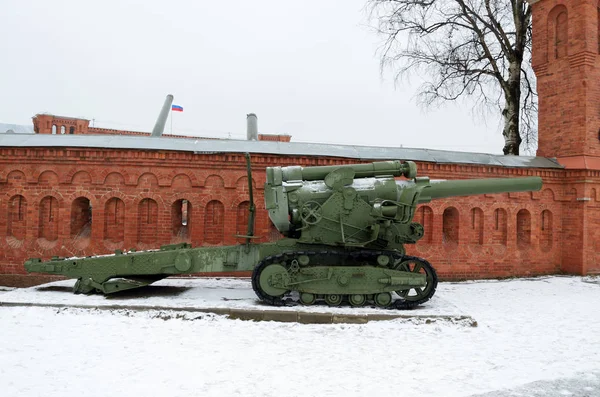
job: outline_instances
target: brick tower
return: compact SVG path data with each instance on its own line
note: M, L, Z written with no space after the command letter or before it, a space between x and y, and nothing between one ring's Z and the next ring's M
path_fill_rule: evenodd
M538 156L555 157L570 171L565 175L565 197L562 223L563 235L563 255L562 262L564 271L582 274L600 272L600 209L597 194L600 188L600 0L528 0L532 7L533 33L533 65L538 81L539 107L539 121Z

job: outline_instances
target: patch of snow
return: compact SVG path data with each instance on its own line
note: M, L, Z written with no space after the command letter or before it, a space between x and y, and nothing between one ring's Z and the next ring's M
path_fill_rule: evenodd
M239 321L209 314L190 314L191 318L178 318L167 313L150 311L133 315L126 310L104 311L31 307L0 307L0 389L3 397L40 395L58 397L85 391L87 397L103 396L112 391L122 395L175 396L370 396L423 395L453 397L486 393L491 397L517 396L558 396L562 390L580 397L576 390L585 390L590 397L598 395L598 385L580 374L597 374L600 367L600 286L577 277L549 277L539 279L460 283L440 283L435 299L424 310L436 311L435 305L448 305L461 313L470 315L480 323L476 328L441 322L416 324L399 320L353 324L308 325L289 323ZM223 301L229 304L249 304L242 290L245 280L206 280L201 293L191 288L173 296L129 296L129 301L195 304L218 301L225 289L241 301ZM97 296L76 296L67 291L34 289L8 291L0 296L0 301L24 299L23 293L35 295L36 299L94 304L115 303L114 299ZM196 280L163 280L163 292L178 286L195 285ZM572 379L574 384L556 383L556 379ZM70 287L73 282L62 282L55 287Z
M143 289L126 291L112 295L74 295L71 290L76 280L63 280L29 288L21 289L2 295L0 302L15 303L31 303L112 306L131 306L189 308L227 308L265 310L272 310L272 306L260 304L251 286L250 278L168 278L156 282ZM323 304L311 306L289 306L277 307L276 310L345 314L375 314L380 313L389 314L389 310L372 307L353 308L346 306L332 308ZM411 311L411 315L428 316L446 315L461 316L467 315L442 296L436 294L430 301Z

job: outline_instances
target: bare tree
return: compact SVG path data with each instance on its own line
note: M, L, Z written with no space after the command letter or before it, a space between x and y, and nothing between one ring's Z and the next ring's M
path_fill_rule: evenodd
M531 150L536 144L537 98L534 75L531 68L531 10L527 0L369 0L371 16L376 22L379 33L385 37L381 59L382 67L393 67L398 79L412 71L429 76L419 90L419 98L426 105L455 100L468 95L479 105L499 107L503 121L504 155L519 155L521 142L524 150Z

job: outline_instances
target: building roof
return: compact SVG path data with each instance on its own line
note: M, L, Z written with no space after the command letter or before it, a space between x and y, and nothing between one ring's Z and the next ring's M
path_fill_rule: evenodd
M12 124L0 123L0 134L7 133L9 133L8 131L12 131L10 133L23 134L34 134L33 126L31 126Z
M256 153L295 156L321 156L349 158L363 160L385 160L394 159L441 163L452 163L509 167L548 168L564 168L554 159L529 156L512 156L439 150L390 147L381 147L311 143L234 140L229 139L217 140L169 138L165 136L159 137L104 135L89 135L1 134L0 139L0 147L57 147L162 150L202 153Z

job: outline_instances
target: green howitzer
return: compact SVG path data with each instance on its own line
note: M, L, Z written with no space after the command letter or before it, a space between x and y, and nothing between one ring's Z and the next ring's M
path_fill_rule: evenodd
M415 162L385 161L352 165L304 167L268 167L265 188L265 203L271 220L284 238L268 243L253 243L254 205L252 195L250 159L247 154L250 207L248 231L244 245L193 248L187 243L165 246L153 251L127 252L117 251L112 255L81 258L54 258L45 262L33 257L24 264L28 272L55 274L78 279L73 289L77 293L111 293L144 286L171 275L208 272L252 271L252 286L258 297L268 304L279 305L294 299L306 305L322 300L331 306L347 302L354 307L372 303L380 307L411 308L432 298L437 286L437 276L434 268L425 259L406 255L404 244L415 244L424 234L423 226L413 220L417 205L437 199L458 196L540 190L543 181L538 177L481 179L440 181L418 176Z

